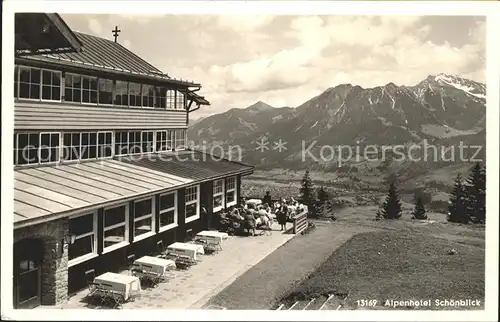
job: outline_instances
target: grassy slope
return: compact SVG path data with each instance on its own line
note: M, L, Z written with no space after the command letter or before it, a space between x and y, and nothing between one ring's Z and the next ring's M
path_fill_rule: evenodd
M313 272L335 250L357 233L368 230L353 227L344 229L340 232L334 225L319 225L312 233L305 235L298 235L272 253L256 265L251 268L210 300L204 307L221 306L230 309L269 309L297 282L302 280Z
M309 297L324 293L338 292L350 294L346 304L350 308L356 308L356 300L365 299L377 299L379 304L388 299L402 300L419 299L477 299L484 300L484 243L481 248L476 245L465 244L434 237L424 234L405 231L359 233L340 248L317 270L305 281L294 290ZM458 255L447 255L451 247L458 251Z
M425 299L430 297L475 298L484 298L484 226L469 226L447 223L444 215L436 213L428 213L432 221L426 222L412 221L409 214L411 205L405 204L403 217L395 221L373 221L377 207L350 207L340 210L337 214L338 221L319 226L310 234L296 237L278 249L244 274L212 299L207 305L219 305L232 309L270 309L289 292L321 293L325 291L348 291L350 295L348 299L349 308L355 308L354 301L361 298L382 300L391 296L397 299L407 300L412 298ZM446 255L450 248L458 249L458 255ZM352 236L356 236L345 244Z

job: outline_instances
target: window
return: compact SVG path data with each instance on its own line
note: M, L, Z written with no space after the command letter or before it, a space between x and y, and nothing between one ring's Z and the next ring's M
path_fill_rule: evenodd
M186 130L180 129L179 130L175 130L175 150L182 150L186 149Z
M177 192L173 192L159 196L159 204L160 224L159 228L161 232L172 228L177 226Z
M175 90L167 90L166 93L166 108L169 109L175 109Z
M97 104L98 98L97 100L98 95L97 84L97 77L82 76L82 103L88 103Z
M89 255L98 253L96 245L97 237L96 233L97 229L97 213L92 213L81 216L71 218L69 222L69 231L70 235L77 235L74 243L69 245L68 253L69 265L81 262L81 260L89 257Z
M155 108L163 108L163 110L166 106L166 93L167 91L165 87L161 87L157 86L155 88Z
M145 234L153 232L154 230L153 224L154 224L153 216L154 210L154 203L152 198L142 200L134 202L134 237L138 237Z
M18 96L19 77L19 68L16 64L14 72L14 97L17 98Z
M128 237L128 204L123 205L110 208L104 210L104 226L104 237L103 235L104 250L111 250L113 246L123 245L127 241Z
M82 86L81 75L66 73L65 76L65 82L64 101L81 103L81 88Z
M99 100L99 104L108 105L112 105L113 103L113 97L114 87L113 80L107 79L99 78L98 83L99 92L98 96Z
M39 153L40 163L44 163L57 162L59 161L60 133L40 133L40 148Z
M82 132L81 135L81 146L80 159L84 160L89 159L93 159L97 158L97 133L95 132Z
M41 83L41 70L39 69L27 67L19 67L19 98L34 99L40 99Z
M156 152L159 152L172 151L172 137L171 139L172 132L169 130L163 130L161 131L156 131Z
M40 140L39 133L19 133L14 135L18 138L16 140L16 144L14 147L16 153L16 157L15 164L23 165L30 164L39 164L39 156Z
M112 132L84 132L82 133L64 133L63 138L63 160L69 161L70 160L83 160L99 158L112 157Z
M98 155L96 156L99 158L111 157L112 155L112 151L113 147L112 142L112 132L98 132L97 151Z
M58 71L42 70L42 100L46 100L59 101L61 100L61 72Z
M179 109L184 109L185 106L184 105L185 102L184 93L180 92L181 91L176 91L176 108Z
M15 155L15 164L21 165L34 164L50 163L59 161L60 134L56 132L46 132L44 133L20 133L16 134L15 147L14 145Z
M145 107L154 107L154 99L155 87L151 85L142 85L142 106Z
M213 181L213 211L216 212L222 210L224 206L224 181L225 180L222 179Z
M124 155L128 154L128 132L124 131L125 132L115 132L115 155Z
M128 142L128 153L131 154L138 154L142 153L141 150L141 133L140 131L136 131L134 132L128 132L129 141Z
M80 138L80 133L64 133L63 138L63 160L79 160L80 158L80 147L81 143Z
M115 88L115 96L114 105L123 106L127 106L129 105L128 98L128 83L123 81L116 81Z
M153 152L154 146L154 142L153 140L154 136L154 132L152 131L143 131L142 134L141 149L141 153L149 153Z
M186 218L185 222L187 223L197 219L200 218L199 207L199 185L195 186L192 186L185 189L185 218Z
M229 207L236 204L236 192L237 194L236 187L236 177L231 177L226 179L226 206Z
M141 107L142 105L142 101L141 84L133 83L129 83L128 91L129 95L129 106Z

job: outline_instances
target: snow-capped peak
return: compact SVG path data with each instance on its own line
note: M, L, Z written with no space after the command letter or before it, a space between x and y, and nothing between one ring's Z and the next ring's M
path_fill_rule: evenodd
M446 85L451 86L463 91L468 94L475 97L485 99L486 97L485 89L482 85L478 86L479 84L467 80L457 76L448 75L448 74L441 73L434 77L434 81L442 85Z

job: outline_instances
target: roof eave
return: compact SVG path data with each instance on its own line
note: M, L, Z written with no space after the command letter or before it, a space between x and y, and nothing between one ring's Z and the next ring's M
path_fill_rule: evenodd
M106 207L118 203L125 202L141 198L149 195L160 194L167 192L176 190L190 186L231 176L240 175L244 176L252 174L254 171L253 167L249 166L249 169L242 169L207 178L201 179L167 188L161 188L139 193L133 195L106 201L105 202L97 203L84 207L56 213L52 213L47 215L25 220L19 221L13 223L14 229L18 229L60 219L87 212L100 208Z
M51 22L59 31L66 39L69 43L74 49L76 51L80 51L83 45L63 19L61 18L59 14L55 13L46 13L47 18L48 18Z
M100 72L116 75L134 77L141 79L149 80L166 84L170 84L189 88L190 87L201 87L201 84L173 79L169 78L165 75L147 74L143 74L119 70L110 67L98 66L87 64L81 64L73 61L57 60L50 58L51 60L47 60L45 56L21 56L15 58L17 64L26 64L28 65L33 64L55 68L62 67L71 68L83 72L87 71Z

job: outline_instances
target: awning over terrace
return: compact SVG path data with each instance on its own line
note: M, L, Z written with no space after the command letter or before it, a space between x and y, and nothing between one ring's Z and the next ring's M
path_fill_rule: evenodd
M158 155L133 156L72 164L56 165L32 168L16 169L14 175L14 227L17 228L59 218L109 205L117 202L135 199L139 197L165 191L172 190L197 183L240 174L241 175L249 174L253 171L253 167L224 159L219 160L212 156L198 152L190 151Z

